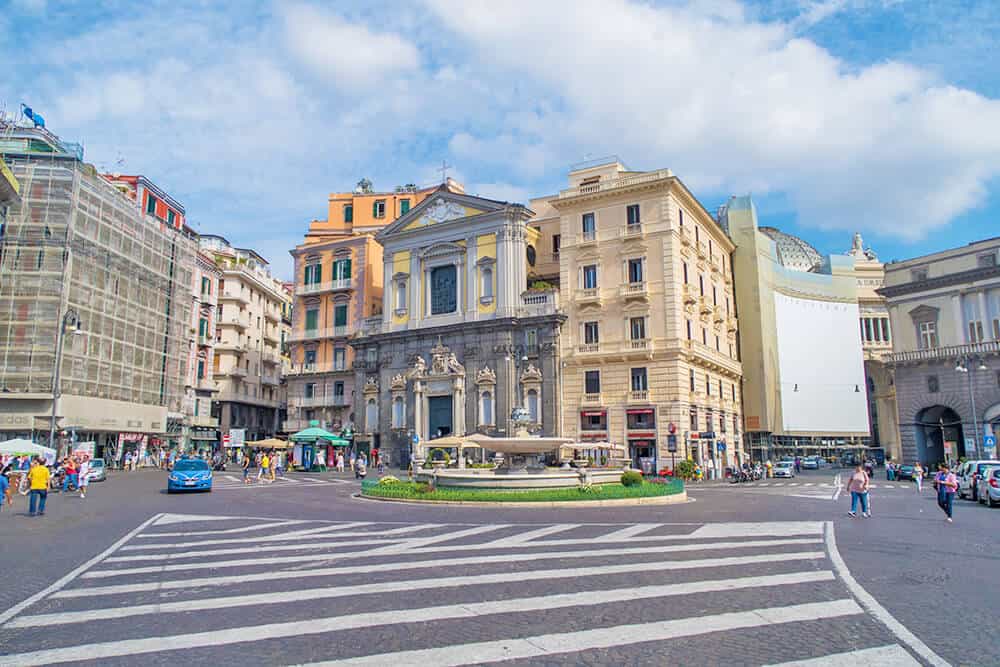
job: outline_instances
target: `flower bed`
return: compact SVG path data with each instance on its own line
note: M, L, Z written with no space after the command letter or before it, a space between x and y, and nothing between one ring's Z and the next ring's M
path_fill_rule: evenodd
M381 485L374 481L362 482L362 495L383 498L436 501L509 502L537 502L594 501L652 497L678 494L684 490L683 483L677 479L656 483L644 481L640 484L625 486L618 484L593 485L588 487L520 490L474 489L440 487L434 488L425 483L403 482Z

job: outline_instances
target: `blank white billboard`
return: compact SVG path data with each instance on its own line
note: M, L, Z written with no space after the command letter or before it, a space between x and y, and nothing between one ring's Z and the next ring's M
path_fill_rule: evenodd
M787 432L836 433L869 432L869 425L863 357L859 329L859 309L857 305L798 298L775 292L775 304L783 429Z

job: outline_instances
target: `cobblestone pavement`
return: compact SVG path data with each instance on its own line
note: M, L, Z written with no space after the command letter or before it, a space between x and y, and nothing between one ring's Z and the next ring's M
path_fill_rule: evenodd
M272 485L222 485L212 494L166 496L162 471L121 474L94 486L87 499L54 494L45 518L24 517L24 503L1 516L6 587L0 593L0 665L73 663L106 664L286 664L456 665L503 661L507 664L839 665L1000 664L994 649L997 534L1000 511L959 502L955 524L945 524L930 495L888 494L877 503L873 520L848 520L845 503L774 495L738 485L693 491L694 501L679 506L559 510L414 506L354 499L357 484L346 475L293 475Z

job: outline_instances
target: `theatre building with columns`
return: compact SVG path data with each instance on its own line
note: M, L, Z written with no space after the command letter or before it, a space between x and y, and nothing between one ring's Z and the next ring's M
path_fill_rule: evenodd
M559 331L564 318L558 310L558 292L545 284L529 285L529 275L538 258L539 231L527 224L534 214L525 206L457 193L443 187L375 235L383 250L384 297L382 317L369 319L350 343L354 349L356 439L390 454L390 460L406 466L414 444L423 452L438 438L477 432L501 436L512 433L511 409L524 406L531 418L530 431L541 435L558 435Z

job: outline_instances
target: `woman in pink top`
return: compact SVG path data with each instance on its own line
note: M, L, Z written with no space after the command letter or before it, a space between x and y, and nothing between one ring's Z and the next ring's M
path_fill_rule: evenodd
M851 494L851 509L848 516L857 517L857 506L860 500L863 517L870 517L868 500L869 478L862 465L858 465L855 471L849 480L848 489Z
M851 511L846 514L856 517L858 514L858 502L861 502L861 515L867 517L872 515L868 511L868 473L865 472L864 466L859 465L855 470L851 478L847 483L847 490L851 492Z
M937 496L938 504L945 513L947 522L952 522L953 506L954 496L958 487L958 482L954 473L950 471L945 464L940 464L938 472L935 477L935 485L937 489Z

